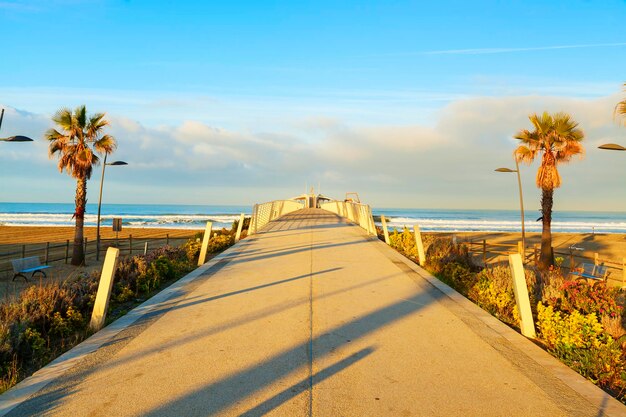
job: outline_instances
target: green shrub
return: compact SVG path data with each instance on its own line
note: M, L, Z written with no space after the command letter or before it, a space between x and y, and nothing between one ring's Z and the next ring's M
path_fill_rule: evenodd
M197 262L202 245L202 241L204 233L202 232L198 232L183 245L187 258L191 262Z
M469 290L474 286L477 280L477 274L471 271L471 270L466 264L453 261L443 265L443 268L440 273L440 276L444 277L446 282L465 295L468 295Z
M517 326L519 322L514 293L512 283L512 279L509 268L504 266L498 266L482 270L478 275L477 281L473 287L469 290L469 298L473 300L483 308L501 320L509 324Z
M418 261L418 255L415 240L415 235L407 228L405 226L400 234L396 228L390 235L390 246L397 250L405 256L410 259L414 261Z
M223 229L222 230L214 231L209 240L207 248L207 253L214 253L223 251L234 244L236 229L231 230ZM189 262L197 263L202 244L202 234L199 236L197 235L190 239L182 246ZM246 235L242 234L242 239Z
M622 312L622 307L616 303L616 298L619 291L615 288L608 288L605 283L601 282L590 285L584 280L577 280L575 281L565 281L561 286L562 296L556 300L555 305L561 310L570 313L577 311L584 314L596 313L598 316L605 315L612 317L620 317Z
M226 234L220 234L212 237L209 241L207 249L207 253L214 253L222 251L226 249L234 244L234 235Z
M452 263L456 263L464 266L471 271L477 271L477 267L473 262L469 253L467 246L464 245L454 244L451 238L439 237L433 240L426 253L426 268L435 274L440 274L443 270L446 264Z
M595 313L589 313L585 314L575 310L568 314L554 309L552 306L545 306L539 302L537 309L538 313L537 322L540 337L550 351L579 373L600 386L612 391L621 398L626 388L626 364L624 351L621 347L621 341L616 341L604 330Z
M84 325L83 315L78 311L74 309L71 305L67 310L63 316L59 311L55 311L50 328L50 333L54 335L58 335L62 337L66 337L82 329Z

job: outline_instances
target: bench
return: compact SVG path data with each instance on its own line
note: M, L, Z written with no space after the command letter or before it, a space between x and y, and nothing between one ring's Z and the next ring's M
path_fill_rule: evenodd
M39 272L45 277L46 277L44 270L51 267L50 266L41 264L39 257L33 256L34 257L29 257L11 260L14 273L13 281L19 276L23 277L26 282L29 282L25 274L31 273L31 278L33 278L35 274Z
M608 273L608 268L604 265L597 265L589 263L582 263L580 266L571 271L571 275L575 275L584 278L596 280L606 280Z

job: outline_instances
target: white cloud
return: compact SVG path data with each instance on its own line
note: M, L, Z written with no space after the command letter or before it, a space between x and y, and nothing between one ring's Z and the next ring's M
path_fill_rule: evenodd
M626 169L622 155L595 149L602 142L626 143L626 129L619 127L612 117L613 108L620 95L591 100L535 96L470 98L456 101L442 109L428 126L419 124L357 125L332 117L320 115L287 121L270 131L234 130L194 120L184 120L178 124L149 127L129 118L111 117L111 132L118 140L119 147L113 157L129 162L128 167L107 170L108 194L111 202L226 203L252 204L257 201L290 196L302 190L305 183L314 184L321 180L323 192L339 197L346 191L358 191L377 207L403 206L468 208L472 207L515 208L514 178L494 173L495 167L512 165L512 152L517 142L511 137L520 129L530 127L527 114L545 111L567 111L579 122L586 133L587 157L563 168L564 185L556 194L557 207L563 209L626 210L626 193L615 192L623 188ZM56 162L47 160L45 143L40 141L32 146L4 145L0 154L2 178L30 177L29 188L13 187L9 181L1 198L6 201L27 200L26 196L39 195L44 199L72 198L73 187L61 192L47 189L39 179L56 174ZM5 129L40 138L44 130L50 126L49 116L8 109ZM538 205L538 192L534 186L535 166L521 168L529 210Z
M622 47L626 46L626 42L615 42L611 43L581 44L547 46L527 47L505 47L483 48L450 49L446 50L440 50L413 52L390 54L387 56L432 55L474 55L497 54L522 52L545 51L553 50L574 49L601 48L607 48Z

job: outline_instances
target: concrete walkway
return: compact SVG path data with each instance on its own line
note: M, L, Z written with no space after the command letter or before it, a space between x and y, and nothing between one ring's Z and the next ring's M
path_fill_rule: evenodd
M603 416L600 409L554 376L552 371L529 356L510 338L504 337L476 316L475 310L453 300L422 277L428 274L402 261L390 248L367 237L359 228L321 210L310 209L297 212L271 224L265 231L241 242L234 251L185 287L185 291L165 302L50 385L13 410L9 415L102 416L199 416L211 415L340 416Z

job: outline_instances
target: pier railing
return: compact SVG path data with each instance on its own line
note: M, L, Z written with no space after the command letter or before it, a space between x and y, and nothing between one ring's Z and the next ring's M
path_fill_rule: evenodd
M336 214L349 220L358 225L368 232L371 235L376 236L376 229L370 206L360 203L341 201L328 201L330 202L321 203L320 208Z
M249 230L249 235L255 234L268 224L270 222L284 215L300 209L304 208L304 203L292 200L278 200L254 205Z

